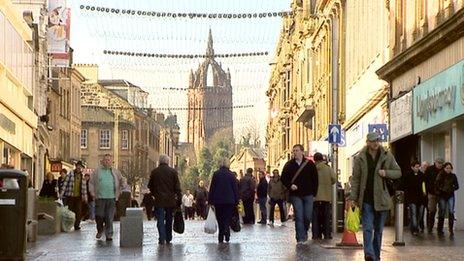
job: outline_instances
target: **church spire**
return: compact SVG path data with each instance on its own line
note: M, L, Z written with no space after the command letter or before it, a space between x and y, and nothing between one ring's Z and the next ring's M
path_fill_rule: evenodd
M210 28L209 30L208 41L206 55L207 57L214 58L214 52L213 43L212 32Z

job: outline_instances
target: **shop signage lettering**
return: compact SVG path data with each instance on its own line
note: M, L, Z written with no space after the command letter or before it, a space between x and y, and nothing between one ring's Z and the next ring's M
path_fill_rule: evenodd
M464 60L463 60L451 66L416 86L413 90L413 127L414 135L444 123L460 116L464 115Z
M425 97L420 96L416 97L417 107L417 117L421 118L426 121L428 121L431 114L435 113L439 110L441 110L447 107L452 110L456 109L455 108L456 89L457 89L455 85L446 88L437 92L431 91L427 91Z
M14 134L16 133L15 128L16 127L14 122L9 119L3 114L0 113L0 126L7 131L12 134Z

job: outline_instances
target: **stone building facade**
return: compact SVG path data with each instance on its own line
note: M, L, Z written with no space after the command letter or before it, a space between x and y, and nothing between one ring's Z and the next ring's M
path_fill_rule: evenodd
M267 144L268 166L272 169L277 168L281 169L290 156L293 144L302 144L307 152L321 149L319 144L323 144L328 135L328 124L332 123L334 118L332 105L333 83L337 81L338 101L337 99L338 113L335 117L338 122L343 122L346 116L345 107L344 60L342 56L344 43L343 30L344 1L331 0L327 1L293 0L291 7L294 15L285 18L276 50L275 58L272 64L272 71L267 94L269 98L269 118L266 135Z
M208 38L208 44L206 52L206 58L200 65L195 73L192 71L189 78L188 99L188 114L187 141L193 145L197 154L208 142L209 140L216 132L224 130L232 136L233 134L233 109L231 77L229 70L224 71L220 63L215 60L212 35L210 30Z

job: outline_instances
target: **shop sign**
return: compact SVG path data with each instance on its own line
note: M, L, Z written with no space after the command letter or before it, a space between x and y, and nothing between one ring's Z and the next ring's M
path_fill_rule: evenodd
M4 114L0 113L0 126L4 129L10 133L14 135L16 133L15 128L16 127L14 122L7 118Z
M464 60L463 60L431 78L414 88L413 93L413 101L414 113L413 117L414 133L418 133L432 127L464 114Z
M390 134L389 132L391 142L398 140L413 133L412 114L412 92L410 92L393 101L390 105Z
M51 172L60 172L62 169L62 163L60 162L52 162L51 165Z

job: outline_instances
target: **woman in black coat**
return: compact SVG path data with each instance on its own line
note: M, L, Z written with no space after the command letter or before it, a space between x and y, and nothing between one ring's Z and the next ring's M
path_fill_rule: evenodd
M452 173L453 167L450 162L446 162L443 166L442 171L438 174L435 185L436 192L438 196L439 202L439 209L438 226L437 230L439 237L444 235L443 229L445 216L446 211L448 211L449 231L451 237L455 236L453 230L454 226L455 198L454 192L459 189L458 181L456 175Z
M54 178L53 174L49 172L48 174L47 172L46 178L43 182L43 184L39 194L40 197L45 197L52 198L56 200L57 198L57 190L56 192L57 186L57 182Z
M214 173L211 181L209 194L208 197L209 204L214 206L214 208L219 229L218 239L219 243L223 243L224 239L228 243L230 239L230 224L234 211L237 206L239 200L238 193L238 187L236 179L233 174L229 169L230 165L229 159L224 157L225 158L220 159L219 166L220 166L219 170Z

